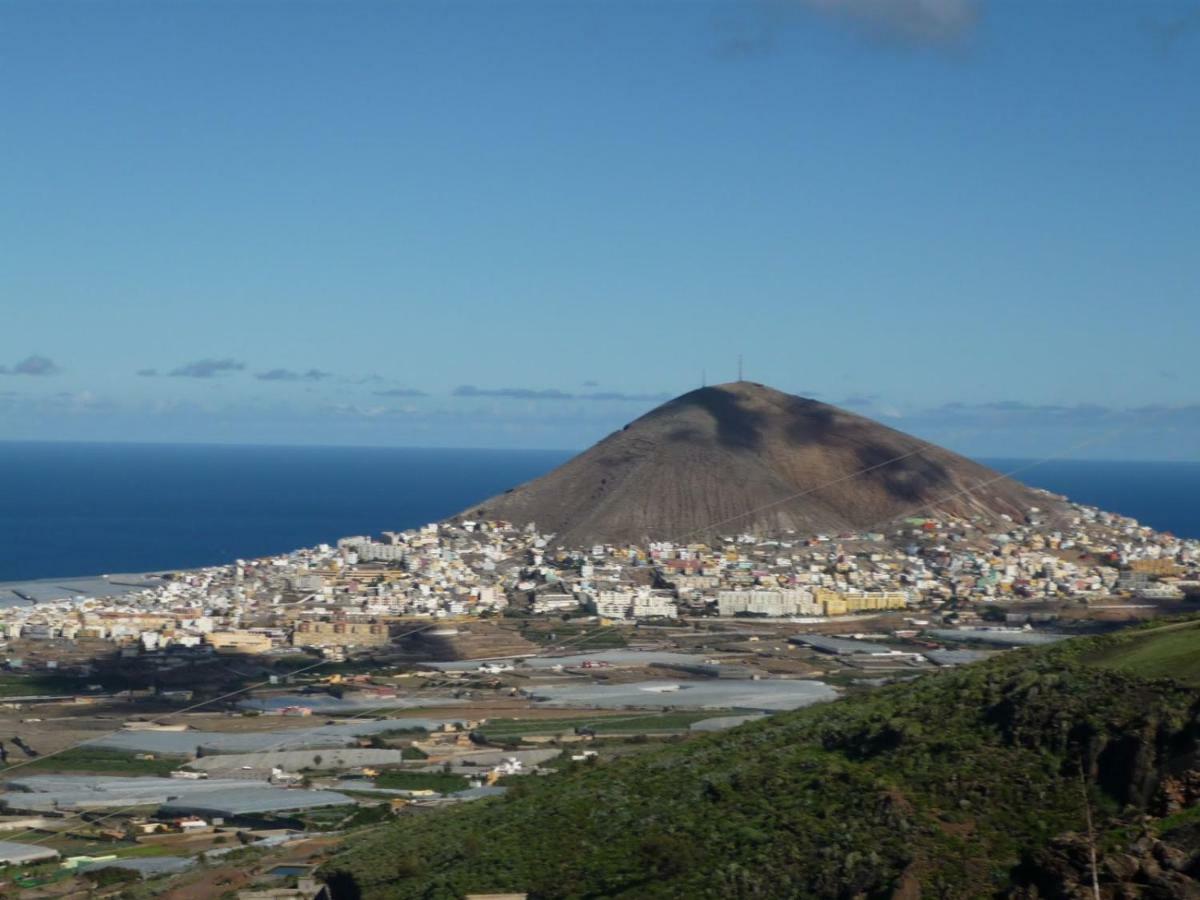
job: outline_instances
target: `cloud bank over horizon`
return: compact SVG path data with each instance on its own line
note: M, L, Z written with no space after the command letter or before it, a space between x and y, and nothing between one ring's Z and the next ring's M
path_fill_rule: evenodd
M323 379L305 389L301 380L287 396L271 393L249 400L228 397L201 379L188 396L151 396L135 401L85 389L44 393L0 391L0 408L9 424L7 439L45 439L423 446L582 450L669 398L669 394L608 393L605 403L588 394L568 398L555 389L482 389L430 393L410 388L372 389L368 384L347 389L322 386ZM931 405L896 402L882 395L851 394L833 403L962 453L975 457L1185 459L1200 458L1200 403L1121 406L1096 403L1053 404L1004 399L982 402L952 401Z
M262 381L284 381L288 382L303 381L320 381L332 377L332 373L313 368L300 372L282 368L276 368L254 374L256 379Z
M47 357L38 354L34 354L26 357L10 367L0 365L0 375L41 377L59 374L62 370L54 361Z
M206 379L232 372L243 371L246 367L245 363L229 358L218 359L206 358L182 365L172 370L168 373L170 377L181 377Z
M663 401L670 399L671 395L666 393L626 393L614 391L575 393L552 388L538 389L505 387L497 388L482 388L471 385L460 385L453 390L452 396L464 398L497 398L523 400L574 400L597 401L638 402Z

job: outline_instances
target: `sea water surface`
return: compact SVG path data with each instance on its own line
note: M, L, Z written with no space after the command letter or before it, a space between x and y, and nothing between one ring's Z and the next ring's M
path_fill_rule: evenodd
M0 582L195 567L278 553L351 535L404 529L435 521L546 472L571 456L569 451L532 451L128 444L0 443ZM1165 463L1056 461L1021 470L1021 479L1184 536L1200 537L1200 462ZM1028 464L1017 460L982 460L1005 472Z
M1057 460L1033 463L1027 460L986 458L979 461L1030 485L1065 495L1073 501L1132 517L1159 530L1190 538L1200 538L1200 461L1125 461Z
M565 451L523 451L197 445L22 443L0 443L0 582L76 575L140 572L210 565L284 552L347 536L408 528L438 520L547 471L572 455Z

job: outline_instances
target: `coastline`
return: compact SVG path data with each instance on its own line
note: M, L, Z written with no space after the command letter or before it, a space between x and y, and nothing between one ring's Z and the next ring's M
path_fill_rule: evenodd
M164 575L172 569L152 572L132 573L118 573L60 578L43 578L0 582L0 608L28 605L82 597L91 598L120 596L160 584Z
M27 584L37 593L62 584L90 595L100 588L85 585L101 573L145 573L193 570L281 554L346 537L402 530L437 521L543 473L559 460L554 454L322 448L299 454L279 449L179 456L167 451L66 446L50 451L0 444L5 494L0 510L0 597ZM1118 512L1180 537L1200 537L1200 463L1051 461L1022 472L1019 480L1098 508ZM977 461L1004 471L1029 461L986 455Z

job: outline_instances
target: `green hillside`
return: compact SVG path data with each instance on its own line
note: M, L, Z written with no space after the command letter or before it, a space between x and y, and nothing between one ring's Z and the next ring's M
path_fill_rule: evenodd
M1177 814L1200 794L1200 705L1195 691L1182 683L1142 678L1140 660L1176 655L1179 635L1198 635L1194 629L1180 628L1071 641L1049 648L1013 652L986 663L765 720L628 759L525 780L504 799L405 819L350 842L325 871L337 897L457 897L469 892L527 891L531 897L906 897L1063 896L1088 856L1077 852L1088 806L1098 825L1102 882L1143 878L1139 854L1192 852L1160 842L1196 829L1195 816ZM1169 870L1149 859L1144 878L1163 882L1150 896L1182 896L1181 883L1191 878L1183 863ZM1165 836L1139 814L1173 814Z
M1171 678L1200 688L1200 621L1188 621L1138 629L1124 634L1098 647L1087 659L1094 664L1121 670L1148 678Z

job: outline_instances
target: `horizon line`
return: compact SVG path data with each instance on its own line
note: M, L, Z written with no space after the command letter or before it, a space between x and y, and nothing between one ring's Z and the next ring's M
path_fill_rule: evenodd
M587 451L591 447L560 448L548 447L467 447L456 445L278 443L267 442L199 441L87 440L42 438L29 439L17 438L0 438L0 446L31 445L99 446L114 447L182 447L242 449L341 450L410 450L493 453L548 453L576 455ZM1038 465L1057 462L1183 464L1200 464L1200 459L1156 458L1128 458L1057 456L1050 458L999 453L969 454L951 450L959 455L975 461L1003 461L1026 462L1038 461Z

